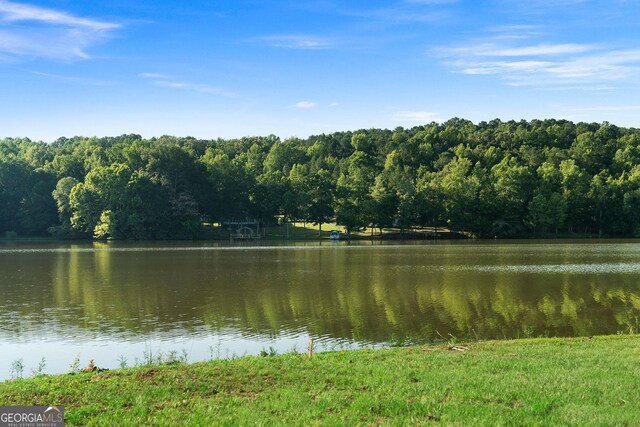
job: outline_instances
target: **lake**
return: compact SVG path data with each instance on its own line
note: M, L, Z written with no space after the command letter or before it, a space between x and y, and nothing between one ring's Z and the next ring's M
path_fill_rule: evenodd
M67 372L76 357L84 367L91 358L99 367L116 368L125 360L129 366L163 354L165 359L185 354L189 362L271 351L306 351L309 335L314 337L317 351L412 342L476 339L504 339L533 336L584 336L638 331L640 311L640 241L559 240L551 241L374 242L266 243L255 246L210 242L86 242L0 242L0 380L12 377L11 363L22 358L25 376L29 376L44 356L46 362L45 373Z

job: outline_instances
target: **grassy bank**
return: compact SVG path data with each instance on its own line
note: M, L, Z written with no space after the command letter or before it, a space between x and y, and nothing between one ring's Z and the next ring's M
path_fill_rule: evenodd
M464 425L640 425L640 335L567 339L539 339L474 343L452 349L445 346L350 351L316 354L311 360L305 355L288 355L273 357L250 357L227 361L221 361L39 377L0 383L0 405L65 405L67 425L208 425L268 424L303 425L318 423L334 425L373 424L395 424L408 425L435 422Z

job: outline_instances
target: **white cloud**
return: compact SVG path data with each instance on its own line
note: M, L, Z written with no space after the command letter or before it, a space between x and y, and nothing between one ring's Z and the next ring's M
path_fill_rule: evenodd
M453 49L453 51L459 54L493 57L510 57L533 56L547 56L564 55L581 53L590 51L594 49L592 45L575 44L571 43L561 44L542 44L534 45L509 47L501 46L495 43L483 43L485 44L475 45Z
M539 72L554 64L550 62L536 61L501 61L497 62L482 62L474 63L472 67L462 69L459 73L472 75L481 74L504 74L512 72Z
M160 87L190 91L225 97L230 98L234 98L238 95L220 88L209 85L177 80L169 76L158 73L139 73L138 77L144 78L150 80L153 85Z
M584 91L604 93L609 92L615 92L615 86L601 85L596 85L590 86L586 85L574 86L566 85L568 86L556 86L544 88L544 90L549 91Z
M529 33L533 31L537 31L539 28L538 26L529 24L508 24L504 25L499 25L487 28L487 31L495 33L502 33L521 32L525 32Z
M67 60L74 59L86 59L91 56L85 51L90 47L110 37L113 31L119 28L120 24L74 16L64 12L46 8L8 1L0 0L0 53L5 59L14 60L37 58L43 58Z
M406 7L389 8L366 10L357 10L345 11L343 15L358 17L380 22L386 25L391 24L395 25L413 23L430 23L442 21L452 16L446 8L430 8L425 11L423 7L418 11L416 5Z
M604 46L591 44L567 43L531 42L531 39L540 38L540 34L530 33L523 38L527 43L514 39L504 39L502 35L521 30L532 30L536 27L515 25L489 29L490 34L498 33L499 37L489 36L466 45L435 49L433 53L440 57L452 68L452 72L469 75L494 75L510 86L531 86L549 89L602 91L603 87L610 91L616 82L622 82L637 77L640 71L640 49L608 49Z
M525 2L512 2L511 0L503 1L503 2L519 10L533 10L539 13L546 11L550 8L562 8L592 1L593 0L529 0Z
M640 105L625 105L623 106L600 106L581 108L575 108L570 111L578 112L609 112L632 111L636 111L640 110Z
M420 111L400 111L390 115L390 117L393 121L400 122L416 122L425 123L437 120L439 113Z
M404 0L405 3L416 5L437 5L450 4L454 4L459 2L459 0Z
M294 104L295 109L296 108L301 109L306 109L313 108L318 106L318 103L309 101L301 101Z
M113 86L118 84L117 82L109 80L104 80L86 77L70 76L61 75L57 74L40 72L36 71L30 71L31 74L57 81L65 83L85 85L88 86Z
M542 28L536 25L526 24L508 24L506 25L499 25L486 28L485 31L491 36L486 39L490 42L519 41L517 40L529 40L538 36L544 35Z
M309 50L324 50L335 46L335 41L322 37L310 35L271 35L254 39L257 41L272 47L292 49Z
M138 76L143 78L156 79L170 79L170 77L166 75L157 73L139 73Z
M29 21L36 21L55 25L59 25L76 28L83 27L94 30L110 30L118 28L118 24L111 23L90 19L76 17L63 12L31 5L0 0L0 20L6 22Z

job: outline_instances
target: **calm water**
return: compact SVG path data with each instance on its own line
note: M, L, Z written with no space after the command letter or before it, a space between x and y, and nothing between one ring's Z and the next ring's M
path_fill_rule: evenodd
M22 357L28 377L43 356L46 360L45 373L65 372L79 353L82 366L93 358L100 367L117 367L123 357L130 365L150 354L186 351L189 361L256 353L271 346L280 352L293 350L305 351L309 334L315 337L320 349L381 345L393 338L408 337L420 342L434 341L449 337L481 339L548 335L567 336L607 334L638 329L640 310L640 241L540 241L536 242L480 242L400 244L334 243L250 247L198 242L160 243L0 243L0 379L9 378L12 361Z

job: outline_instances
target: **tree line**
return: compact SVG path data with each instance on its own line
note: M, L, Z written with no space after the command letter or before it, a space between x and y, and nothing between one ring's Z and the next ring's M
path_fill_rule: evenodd
M456 118L447 121L409 128L357 130L282 140L275 136L207 140L167 136L145 139L138 135L101 138L89 137L60 138L51 144L12 137L0 140L0 236L52 236L66 238L165 239L202 237L202 224L249 218L268 223L293 220L320 223L334 220L351 232L367 227L411 229L418 227L439 227L483 237L501 237L572 233L640 237L640 130L603 123L575 123L565 120L495 121L475 123Z

